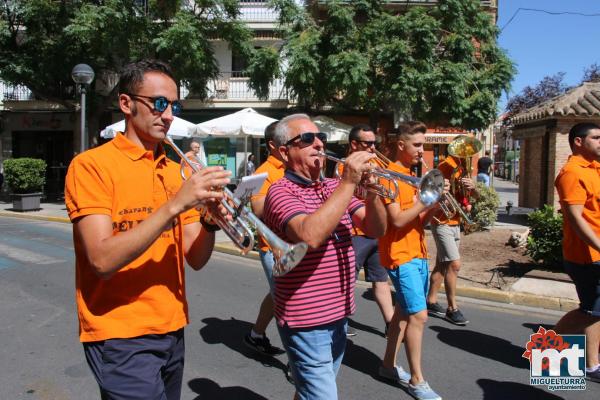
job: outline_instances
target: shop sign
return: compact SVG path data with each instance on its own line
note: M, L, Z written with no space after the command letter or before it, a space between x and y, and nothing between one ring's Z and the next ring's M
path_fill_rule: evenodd
M455 137L459 135L459 133L448 134L442 133L430 133L428 132L425 136L425 143L428 144L449 144Z

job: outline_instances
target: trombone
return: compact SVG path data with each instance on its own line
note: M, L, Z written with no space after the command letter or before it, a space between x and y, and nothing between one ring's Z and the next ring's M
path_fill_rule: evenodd
M387 169L379 167L374 167L369 173L380 178L386 179L395 185L395 195L390 199L395 200L398 192L398 186L397 181L402 181L414 187L418 188L418 193L420 201L428 206L438 201L442 196L444 188L444 179L442 173L436 169L431 170L421 178L403 174ZM323 152L318 153L333 161L337 162L344 163L344 160L329 155ZM379 193L367 185L366 190L377 194ZM386 159L389 166L390 161L382 155L383 159L379 161L385 162ZM374 153L379 156L380 152Z
M282 240L263 223L256 215L249 211L239 199L235 197L227 187L223 188L224 196L220 203L233 218L229 221L225 216L208 214L211 220L220 227L223 231L241 251L243 255L247 253L254 247L254 235L250 227L255 228L257 232L265 241L273 251L275 263L273 270L273 276L282 276L294 268L302 259L306 253L308 248L307 244L303 242L290 244ZM194 162L187 158L184 154L168 135L164 140L178 155L181 159L193 172L197 172L205 166L198 159ZM182 177L184 167L182 164Z

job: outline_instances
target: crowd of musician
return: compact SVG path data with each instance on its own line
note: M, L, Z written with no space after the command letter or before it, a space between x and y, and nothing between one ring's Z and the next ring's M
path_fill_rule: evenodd
M459 239L476 225L469 218L471 203L478 196L471 160L481 149L481 143L468 136L460 136L450 145L448 157L434 170L422 164L427 126L417 121L402 123L394 130L377 134L369 125L357 125L349 132L348 153L339 158L327 152L327 138L305 114L291 114L265 129L265 142L270 156L255 172L267 178L251 198L236 198L226 187L230 182L230 173L222 168L200 165L197 146L185 155L166 134L174 116L181 111L176 82L168 65L151 59L127 65L119 80L119 106L126 118L126 129L109 142L74 158L66 178L65 201L73 225L76 259L76 292L80 336L86 359L98 383L102 399L176 399L180 398L185 350L183 328L190 321L185 293L184 259L193 269L203 268L212 253L216 231L221 229L245 252L253 248L253 230L258 231L260 260L269 283L253 328L241 340L252 349L270 356L286 353L290 378L295 386L297 399L337 399L336 377L344 355L347 337L352 334L346 318L355 312L354 289L358 273L363 267L366 281L371 282L387 342L379 369L379 376L402 385L416 399L441 399L426 380L422 364L423 332L429 314L460 326L469 322L456 303L456 285L460 264ZM425 234L428 225L435 240L438 255L430 275ZM273 318L284 349L273 346L264 332ZM182 159L182 165L165 157L164 144L171 146ZM323 173L327 160L337 163L335 176L325 177ZM398 361L398 351L403 343L406 350L406 371ZM444 282L447 306L440 306L437 293ZM139 222L124 232L113 228L129 221ZM418 178L414 171L420 164L427 173ZM477 173L489 176L489 167ZM599 318L592 309L590 318Z

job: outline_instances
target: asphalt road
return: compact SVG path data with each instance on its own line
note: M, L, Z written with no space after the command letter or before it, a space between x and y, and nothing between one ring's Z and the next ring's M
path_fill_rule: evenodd
M70 225L66 224L0 217L0 366L0 399L85 400L98 398L97 388L87 366L78 340L74 294L73 250ZM294 391L284 377L285 355L274 358L256 356L242 344L242 336L249 330L256 315L258 304L266 292L267 284L258 261L217 253L200 273L189 269L187 275L187 289L192 323L186 328L187 354L182 399L291 399ZM551 325L559 318L559 314L538 310L464 300L462 308L472 322L465 328L453 326L440 319L430 319L425 331L423 364L426 377L434 389L446 399L599 399L600 384L589 382L584 392L549 392L529 385L529 363L521 356L530 334L541 324ZM350 321L359 333L350 339L338 382L340 399L410 399L401 387L379 380L377 370L385 345L380 314L365 285L357 287L358 312ZM281 345L272 325L268 332L274 344Z

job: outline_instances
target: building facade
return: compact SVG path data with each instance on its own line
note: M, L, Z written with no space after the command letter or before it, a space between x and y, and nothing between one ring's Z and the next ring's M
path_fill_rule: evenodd
M60 104L33 99L30 91L24 87L7 86L0 82L0 166L4 159L18 157L32 157L45 159L48 165L46 196L61 199L66 169L73 157L80 150L81 124L79 109L68 108ZM225 41L214 38L212 44L220 71L219 76L207 85L208 99L204 101L196 98L182 86L180 95L184 106L183 119L197 123L228 114L250 106L262 114L278 119L290 113L295 105L285 89L283 79L274 80L271 84L268 98L260 101L248 85L244 60L233 53ZM240 0L240 17L254 33L253 47L281 46L282 42L277 33L278 16L276 11L269 8L266 0ZM226 164L236 178L243 169L246 157L244 140L233 138L214 138L203 141L209 160L227 160ZM428 140L426 160L433 166L444 156L447 143L451 138L445 128L432 127ZM92 147L103 142L98 133L105 127L123 118L115 103L111 111L99 118L99 126L88 126L88 142ZM438 1L430 0L390 0L387 7L402 12L412 6L434 6ZM265 149L257 138L249 141L248 152L256 154L259 163L265 157ZM368 117L360 114L346 115L332 116L350 124L368 121ZM497 0L481 0L481 6L497 18ZM393 116L384 116L380 123L380 132L385 132L393 126ZM310 0L303 3L317 12L322 1ZM186 150L191 138L177 143Z
M568 134L572 126L581 122L592 122L600 124L600 82L586 82L562 95L549 100L525 111L511 118L513 124L512 136L520 141L520 168L519 207L540 208L546 204L559 208L558 195L554 186L555 178L571 154L571 150L568 142Z

